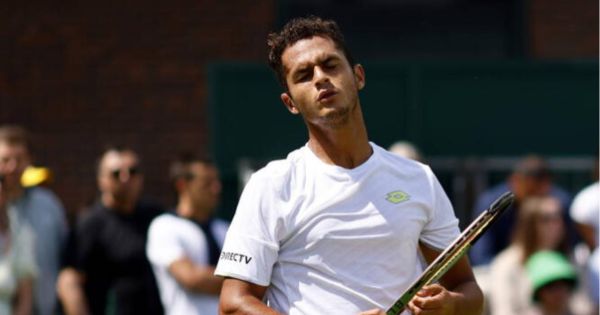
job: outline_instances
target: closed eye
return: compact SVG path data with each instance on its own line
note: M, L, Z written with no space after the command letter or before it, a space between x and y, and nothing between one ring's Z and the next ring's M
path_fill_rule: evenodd
M308 69L301 69L294 74L294 81L297 82L301 82L308 81L311 79L311 75L312 71Z

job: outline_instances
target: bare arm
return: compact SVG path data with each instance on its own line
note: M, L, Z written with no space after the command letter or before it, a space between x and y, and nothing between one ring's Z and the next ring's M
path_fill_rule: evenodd
M85 276L73 268L69 267L61 271L58 277L57 284L57 291L59 298L63 305L66 315L88 315L89 313L88 305L86 299L83 289L83 284L85 280Z
M170 273L180 285L181 285L186 289L198 293L217 295L219 294L224 279L221 277L214 276L214 267L210 266L202 266L194 264L189 258L181 258L170 264L168 269Z
M440 284L435 284L424 287L409 304L409 307L414 314L445 314L478 315L482 313L483 307L483 295L477 283L473 274L467 257L465 256L458 261L440 280ZM439 255L439 252L421 244L421 251L427 262L430 263Z
M279 313L265 305L262 301L262 299L266 291L267 287L261 286L244 281L232 278L226 278L223 283L223 286L220 297L220 302L219 311L220 315L229 315L233 314L238 315L280 315Z
M28 315L32 314L33 308L33 279L29 277L19 280L16 292L16 298L14 307L13 312L14 315Z

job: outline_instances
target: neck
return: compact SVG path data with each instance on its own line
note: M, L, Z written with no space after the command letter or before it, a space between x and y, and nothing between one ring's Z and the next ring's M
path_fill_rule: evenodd
M350 169L358 166L367 160L372 155L372 149L369 143L366 129L360 108L361 107L357 105L347 122L343 126L327 127L308 124L309 137L308 146L313 151L316 156L326 163L335 165Z
M199 205L195 205L189 198L181 197L179 200L176 210L177 214L182 217L196 221L202 223L207 222L211 216L211 212L203 207Z
M135 202L127 200L117 200L113 195L109 194L102 194L101 197L101 201L104 206L108 208L113 209L119 212L124 213L129 213L133 212L135 206Z

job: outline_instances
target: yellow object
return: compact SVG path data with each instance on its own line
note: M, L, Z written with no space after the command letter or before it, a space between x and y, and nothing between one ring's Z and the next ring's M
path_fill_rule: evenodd
M42 167L28 166L23 173L21 177L21 184L25 187L30 187L39 185L50 180L51 178L51 172L48 168Z

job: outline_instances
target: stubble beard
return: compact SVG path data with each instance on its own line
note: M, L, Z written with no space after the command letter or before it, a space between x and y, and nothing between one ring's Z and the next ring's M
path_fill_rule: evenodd
M343 107L339 109L331 111L321 119L322 126L332 129L340 129L346 126L350 123L351 119L350 119L359 106L358 105L358 98L353 98L350 102L350 106Z

